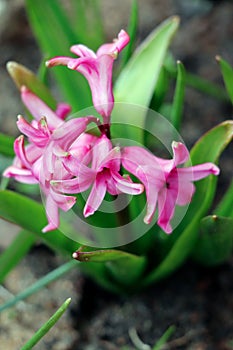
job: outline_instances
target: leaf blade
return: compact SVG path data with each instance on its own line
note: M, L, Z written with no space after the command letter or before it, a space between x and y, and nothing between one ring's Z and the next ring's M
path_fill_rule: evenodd
M71 298L68 298L53 315L34 335L21 349L22 350L31 350L48 332L56 323L67 309L71 301Z

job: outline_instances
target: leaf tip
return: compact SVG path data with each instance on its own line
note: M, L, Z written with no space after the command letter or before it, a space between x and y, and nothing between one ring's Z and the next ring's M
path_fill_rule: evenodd
M175 15L171 17L171 21L175 22L178 26L180 23L180 17L177 15Z
M220 63L221 59L221 56L220 55L216 55L215 58L215 60L218 62L216 63Z
M71 297L67 298L65 301L65 305L68 306L71 302L72 298L71 300Z

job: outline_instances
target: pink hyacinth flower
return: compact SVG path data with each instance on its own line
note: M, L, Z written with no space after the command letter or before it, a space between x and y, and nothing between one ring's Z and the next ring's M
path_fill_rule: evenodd
M98 209L102 202L107 191L112 195L117 195L121 193L126 193L134 195L142 193L144 189L143 184L133 183L129 177L124 177L119 174L121 161L121 153L119 147L112 148L112 145L109 139L103 134L97 141L92 150L92 167L90 168L83 164L70 158L64 159L65 167L76 177L74 178L62 181L52 181L52 185L58 190L65 193L79 193L85 191L92 185L92 188L84 208L84 216L87 217L93 214Z
M195 188L192 182L206 177L211 174L215 175L219 175L219 168L212 163L205 163L189 167L179 168L177 166L186 162L189 158L189 154L185 145L179 142L172 142L173 155L173 159L167 160L156 157L146 150L140 147L125 147L122 156L122 164L126 169L137 177L138 177L145 187L147 199L147 212L143 222L150 223L155 213L157 205L158 203L158 225L167 233L172 233L172 228L170 222L174 215L176 205L180 205L182 206L190 203L195 190Z
M111 122L109 120L114 104L114 99L112 89L112 69L114 60L117 58L118 54L128 43L130 39L127 33L123 29L118 33L118 38L111 43L100 46L96 53L90 49L83 45L73 45L70 51L80 57L78 58L74 58L61 56L55 57L46 62L47 67L52 67L58 65L67 65L68 68L75 70L83 74L88 81L92 92L92 98L94 106L97 111L103 118L103 122L107 125Z

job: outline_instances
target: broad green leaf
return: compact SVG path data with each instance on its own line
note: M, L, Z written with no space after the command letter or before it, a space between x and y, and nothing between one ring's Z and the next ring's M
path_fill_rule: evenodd
M165 277L170 274L182 264L197 243L200 221L206 214L209 209L213 199L216 182L216 177L210 176L195 183L196 191L187 213L183 221L174 231L167 239L169 243L170 238L172 242L172 247L167 253L162 262L145 278L144 285L146 285ZM192 149L190 154L192 165L205 162L212 162L216 163L224 149L232 139L233 135L233 121L227 121L220 124L202 136Z
M14 138L10 136L8 136L4 134L0 133L0 153L4 155L5 156L9 157L13 157L15 155L14 153L13 146L14 142Z
M224 196L221 200L217 207L214 211L215 214L222 216L230 217L233 218L233 179L232 181Z
M227 61L223 60L220 56L216 56L216 59L220 66L221 71L225 85L227 91L232 103L233 103L233 69Z
M70 22L61 4L57 1L52 1L42 0L40 1L26 0L26 8L29 20L35 35L44 55L48 58L55 56L71 56L69 49L71 45L78 43L79 39L71 27ZM91 100L90 90L86 81L80 74L65 67L55 67L51 69L54 73L60 88L63 93L66 100L73 108L73 112L92 105Z
M104 250L84 251L77 251L75 258L80 261L87 262L94 262L105 263L106 267L117 282L124 285L131 285L141 276L144 271L146 264L146 258L143 256L139 256L132 254L119 250L109 249Z
M171 115L171 121L176 130L180 131L183 109L184 102L185 86L185 69L183 65L180 61L177 61L177 76L175 92L172 106Z
M115 101L117 102L140 105L144 107L148 107L154 92L155 86L158 79L161 68L164 61L169 44L178 27L179 23L178 17L172 17L163 23L145 39L135 52L122 71L117 80L114 88L115 94ZM133 140L142 141L143 135L143 129L146 115L145 110L142 116L137 116L137 123L138 131L133 130L130 134ZM126 116L122 116L121 113L115 113L115 115L113 110L112 123L121 122L122 118L130 124L135 125L135 119L136 117L134 113L130 113Z
M25 230L21 230L6 249L4 251L0 256L0 283L2 283L6 276L21 260L27 253L36 241L36 236L32 234L32 233Z
M222 263L229 259L232 253L233 249L233 219L219 216L215 215L205 217L201 220L200 225L199 234L197 243L194 248L192 256L195 260L202 264L206 266L214 266Z
M42 326L26 344L22 347L21 346L21 350L30 350L41 340L56 323L67 309L71 301L71 298L68 298L61 306L46 323Z
M51 94L49 90L37 77L33 72L24 66L16 62L11 61L7 63L7 68L8 72L18 88L19 90L22 86L26 86L28 88L35 94L40 98L49 106L54 110L56 109L56 102L54 98Z
M68 273L71 269L76 268L77 268L77 262L74 260L69 260L71 261L65 263L47 274L38 280L33 284L2 305L0 307L0 312L4 311L4 310L15 305L20 301L24 300L30 296L34 294L46 286L50 283L58 279L62 276Z
M29 231L34 233L44 241L52 248L59 251L64 254L70 254L78 248L78 244L73 241L64 235L58 230L51 231L44 234L41 230L47 223L45 211L42 205L33 200L12 191L5 190L0 192L0 217L21 227Z

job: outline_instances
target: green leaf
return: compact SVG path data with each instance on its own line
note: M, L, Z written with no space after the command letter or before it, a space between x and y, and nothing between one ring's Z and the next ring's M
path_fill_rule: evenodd
M78 39L63 8L58 1L52 1L42 0L40 1L26 0L26 8L29 20L35 35L43 53L50 58L54 56L71 56L69 50L70 46L77 43ZM56 78L57 82L65 97L67 102L71 104L73 108L73 112L92 105L90 91L88 84L82 76L76 72L70 70L66 67L54 67L52 70Z
M4 134L0 133L0 153L4 155L5 156L9 157L13 157L15 155L14 152L13 146L14 142L14 138L10 136L8 136Z
M163 23L145 39L143 43L138 48L122 71L117 80L114 88L115 94L115 101L128 104L140 105L144 107L148 107L154 92L155 86L158 79L161 68L164 61L169 44L178 27L179 23L178 17L172 17ZM143 115L136 115L133 113L127 113L127 122L129 125L136 125L138 129L130 132L129 137L134 140L138 141L142 141L143 137L143 131L146 114L146 109L141 109ZM125 121L126 115L121 115L121 111L116 113L113 112L112 119L114 123ZM137 119L135 124L135 117Z
M127 31L130 37L130 41L126 47L123 51L121 55L121 64L123 67L127 63L133 52L134 44L135 46L136 35L138 23L138 2L137 0L133 0L132 3L131 8L131 12L128 26Z
M47 274L30 286L2 305L0 307L0 312L4 311L6 309L15 305L20 301L24 300L30 296L34 294L43 288L50 283L56 280L67 273L72 269L76 267L78 263L74 260L71 260L60 266Z
M223 198L222 198L214 212L216 212L214 213L221 216L225 216L233 218L233 179L230 185Z
M77 37L78 42L83 43L94 50L96 50L104 41L104 34L103 21L101 16L100 5L99 0L72 0L71 5L72 10L70 14L70 18L72 22L72 27Z
M21 230L17 235L11 243L0 256L0 283L2 283L5 278L10 271L16 266L27 253L36 241L36 237L32 233L25 230Z
M73 241L67 237L58 230L55 230L51 232L42 233L42 229L47 223L45 211L42 205L33 200L12 191L5 190L0 192L0 217L21 227L29 231L34 233L44 241L52 248L61 252L69 255L77 249L78 244Z
M216 59L220 66L221 71L225 85L227 91L231 101L233 104L233 69L227 61L223 60L220 56L216 56Z
M182 117L184 101L185 87L185 69L183 65L180 61L177 61L177 78L175 91L172 108L171 113L171 121L176 130L180 131Z
M212 97L222 101L227 102L229 101L229 97L227 95L225 91L222 87L215 83L211 82L208 80L186 71L185 78L185 84L201 92L206 95L212 96ZM176 67L170 64L165 66L166 69L170 76L176 79L177 75L177 71Z
M34 73L24 66L16 62L11 61L7 63L7 68L8 72L18 88L19 90L22 86L26 86L28 88L35 94L45 102L51 109L55 110L56 108L56 102L54 98L51 94L49 90L37 77Z
M160 350L160 349L162 350L164 346L168 341L171 336L172 336L176 329L173 325L169 327L164 333L161 337L156 343L152 349L153 350Z
M105 263L108 270L114 278L120 283L124 285L130 285L134 283L142 274L146 266L146 258L143 256L139 256L122 251L118 250L111 249L102 250L86 251L80 250L76 252L74 258L80 261L87 262L94 262Z
M213 266L218 265L224 262L229 259L232 253L233 247L233 219L219 216L215 215L211 215L206 217L201 220L200 225L200 232L197 243L194 248L192 256L195 260L202 264L206 266Z
M165 97L169 88L170 81L170 77L168 72L164 65L161 68L161 70L157 81L156 86L152 100L150 106L153 110L158 111L163 115L164 115L161 110L161 108L163 108L165 103L164 102Z
M37 331L34 335L21 349L22 350L30 350L41 340L56 323L67 309L71 301L71 298L68 298L61 306L45 324Z
M170 236L167 236L167 245L171 239L171 248L160 264L152 271L148 275L142 284L147 285L151 283L167 276L170 274L181 265L190 253L197 242L199 229L200 221L206 214L209 209L213 199L217 179L212 175L204 179L195 183L196 191L187 213L182 222L173 232ZM192 163L193 165L205 162L212 162L216 163L224 149L232 139L233 135L233 121L227 121L218 125L202 136L192 149L190 154Z

